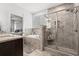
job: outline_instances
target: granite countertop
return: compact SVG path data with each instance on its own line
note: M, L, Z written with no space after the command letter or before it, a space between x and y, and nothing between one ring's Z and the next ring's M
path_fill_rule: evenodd
M13 35L7 34L3 34L1 35L0 33L0 43L9 41L14 40L21 38L23 38L23 36L17 35Z

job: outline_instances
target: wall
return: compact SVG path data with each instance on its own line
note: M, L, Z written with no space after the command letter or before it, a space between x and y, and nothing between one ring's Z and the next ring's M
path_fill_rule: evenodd
M32 26L32 17L31 13L26 10L25 10L17 5L16 4L8 3L0 3L0 21L1 29L6 32L10 32L10 14L12 13L16 15L24 17L23 18L23 32L25 32L25 29L33 27Z
M56 12L57 11L65 9L71 8L76 5L73 3L65 3L60 5L59 5L55 7L51 8L48 9L48 13Z
M23 24L24 22L23 27L23 29L25 33L30 34L31 34L32 29L31 31L32 25L32 13L31 15L29 12L25 13L24 18Z
M0 4L0 21L1 29L4 31L9 31L8 27L9 28L10 21L8 21L9 19L9 12L7 8L7 5L5 4Z

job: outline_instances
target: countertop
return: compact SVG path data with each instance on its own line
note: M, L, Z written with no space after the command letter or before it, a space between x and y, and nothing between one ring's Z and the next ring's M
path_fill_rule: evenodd
M21 38L22 38L24 37L19 35L15 35L3 34L1 35L0 33L0 43L9 41L14 40Z

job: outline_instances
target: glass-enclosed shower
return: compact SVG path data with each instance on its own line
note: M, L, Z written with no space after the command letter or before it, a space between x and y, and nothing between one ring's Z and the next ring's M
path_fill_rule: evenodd
M50 35L47 37L51 37L47 39L47 45L46 46L50 47L50 48L58 50L67 52L77 55L79 54L79 7L75 7L71 8L60 10L59 11L47 14L48 15L46 17L51 20L48 20L48 21L50 24L51 25L49 29L50 31ZM53 42L50 44L48 44L48 42Z

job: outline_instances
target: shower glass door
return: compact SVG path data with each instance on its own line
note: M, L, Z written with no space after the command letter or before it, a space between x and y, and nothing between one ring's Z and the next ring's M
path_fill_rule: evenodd
M75 14L72 12L71 11L66 11L65 9L64 11L61 11L56 14L58 15L58 22L57 23L58 23L58 31L57 31L57 43L58 43L58 46L63 47L63 48L60 48L63 49L63 48L69 48L69 49L73 49L76 48L76 43L75 43L76 38L75 38L76 35L75 35L76 32L75 32L77 30L75 29L75 25L76 23L74 22L75 21ZM75 33L74 33L75 32ZM75 40L74 40L75 39Z
M73 53L77 54L78 48L78 24L77 26L78 22L77 20L79 19L77 19L78 15L78 13L76 13L73 11L64 10L56 13L50 14L49 13L49 18L51 18L51 32L53 36L51 37L55 40L54 41L53 43L55 43L51 45L53 46L51 47L56 46L57 49L62 51L66 51L70 53L71 53L75 54ZM72 10L74 10L73 8Z

